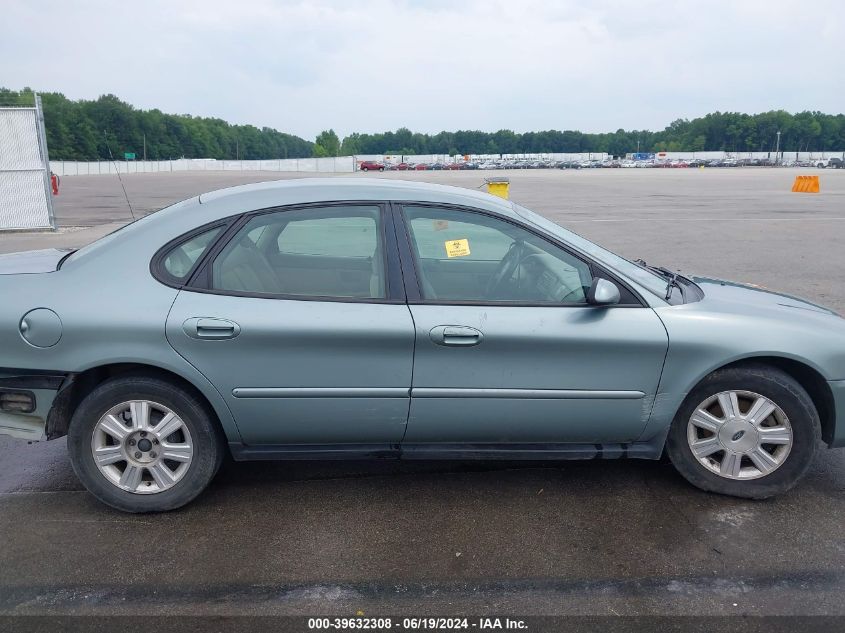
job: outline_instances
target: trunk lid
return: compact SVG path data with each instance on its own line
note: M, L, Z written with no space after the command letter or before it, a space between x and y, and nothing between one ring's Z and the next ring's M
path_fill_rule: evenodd
M72 249L41 249L0 255L0 275L17 274L46 273L56 271L60 261L67 255L72 252Z

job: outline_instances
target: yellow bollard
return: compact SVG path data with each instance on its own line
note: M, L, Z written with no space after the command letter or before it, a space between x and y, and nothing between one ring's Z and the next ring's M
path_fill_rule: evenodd
M795 180L791 192L814 193L819 193L820 189L819 176L815 175L808 176L806 175L795 176Z
M488 193L498 196L505 199L509 199L509 178L493 178L486 178L485 180L488 189Z

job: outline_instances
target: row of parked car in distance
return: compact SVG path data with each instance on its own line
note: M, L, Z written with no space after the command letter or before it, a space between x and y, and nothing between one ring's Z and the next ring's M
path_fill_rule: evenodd
M389 162L363 161L358 165L361 171L458 170L533 169L649 168L692 168L773 167L777 166L792 167L845 168L845 163L842 158L834 157L809 161L777 161L766 159L692 159L688 160L676 159L634 160L629 159L579 160L558 161L552 160L507 160L436 162Z

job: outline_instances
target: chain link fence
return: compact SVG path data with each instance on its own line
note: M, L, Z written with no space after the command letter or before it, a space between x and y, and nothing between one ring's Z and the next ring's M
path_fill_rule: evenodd
M51 199L49 166L40 98L36 95L34 107L0 107L0 230L55 228Z

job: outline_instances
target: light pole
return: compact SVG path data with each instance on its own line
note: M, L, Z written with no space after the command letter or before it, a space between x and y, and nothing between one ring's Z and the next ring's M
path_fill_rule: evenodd
M775 163L779 165L779 144L780 140L781 132L779 129L776 134L776 150Z

